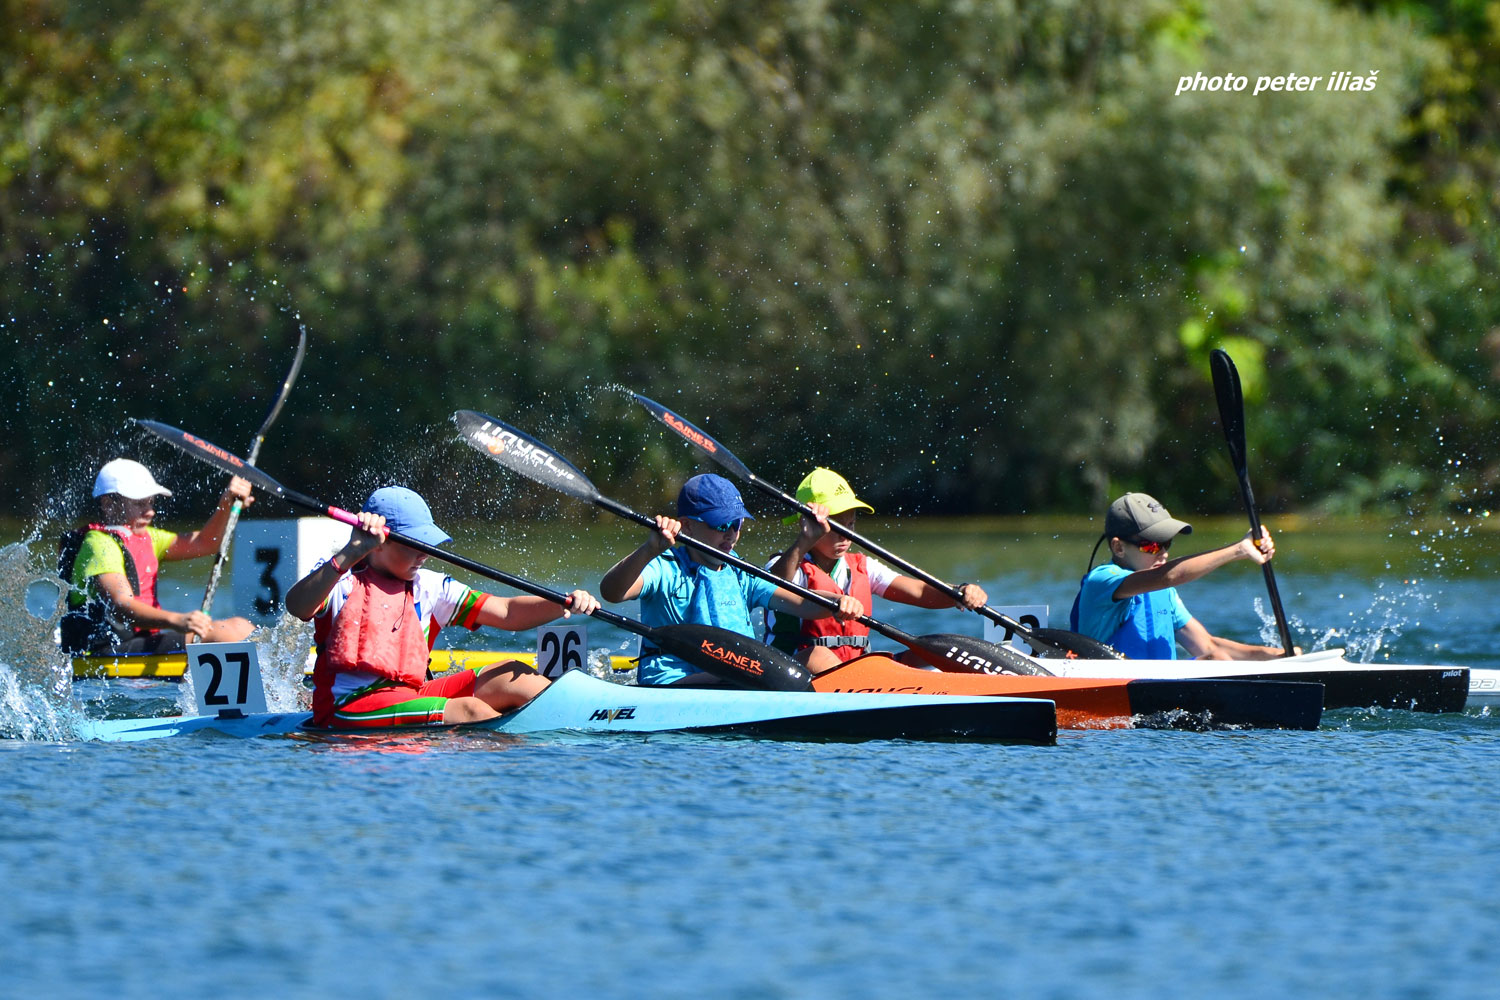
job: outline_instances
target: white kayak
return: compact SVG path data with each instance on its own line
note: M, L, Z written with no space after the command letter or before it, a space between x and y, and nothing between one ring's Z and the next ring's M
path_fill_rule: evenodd
M517 734L559 731L652 733L670 731L719 732L791 738L838 739L972 739L1050 745L1056 740L1056 711L1052 701L1021 698L761 691L714 688L667 688L627 686L605 682L581 671L569 671L524 707L470 728ZM310 713L250 713L238 717L202 716L86 721L77 726L82 740L136 741L212 731L231 736L248 737L306 731L327 733L331 730L310 729Z
M1068 677L1205 678L1306 681L1324 684L1324 709L1383 707L1426 712L1459 712L1472 702L1471 669L1457 666L1359 663L1347 660L1339 647L1266 661L1164 660L1100 660L1047 658L1036 661L1051 673ZM1494 699L1500 703L1500 671L1475 671L1495 675Z
M1500 706L1500 669L1488 668L1470 668L1470 677L1468 699L1468 706L1484 708Z

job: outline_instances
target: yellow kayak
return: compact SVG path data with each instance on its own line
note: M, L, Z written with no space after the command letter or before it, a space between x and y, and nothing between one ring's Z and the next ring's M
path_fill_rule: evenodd
M148 678L181 681L186 669L186 658L183 653L163 655L107 657L76 657L72 659L74 678ZM515 660L534 666L537 654L529 651L494 651L436 650L431 654L430 669L435 675L455 669L486 666L496 663ZM633 659L617 655L611 657L612 671L625 672L634 669L636 665Z

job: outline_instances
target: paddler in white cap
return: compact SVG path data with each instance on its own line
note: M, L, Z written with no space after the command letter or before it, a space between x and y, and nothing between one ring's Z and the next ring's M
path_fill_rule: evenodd
M69 607L60 624L63 648L73 655L158 654L183 650L187 633L207 642L242 641L254 628L243 616L214 620L199 610L171 613L160 606L157 590L160 562L194 559L216 553L234 501L247 508L253 501L249 481L233 476L208 521L198 530L180 535L154 526L156 497L172 495L144 465L124 457L107 462L99 471L92 490L101 510L101 521L63 535L59 555L59 572L70 582Z

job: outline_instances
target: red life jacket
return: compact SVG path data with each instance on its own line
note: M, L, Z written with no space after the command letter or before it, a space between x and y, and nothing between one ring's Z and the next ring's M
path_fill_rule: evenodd
M125 643L137 636L149 635L159 630L138 628L95 588L91 594L86 589L69 592L67 611L59 621L60 637L63 649L73 655L114 653ZM140 596L142 588L135 552L139 545L126 546L125 536L131 533L112 530L107 525L92 523L85 528L67 531L60 537L57 569L60 576L71 588L77 561L85 539L90 532L99 531L120 547L124 570L132 595ZM152 603L155 603L155 577L157 565L154 550L148 537L146 547L152 572L150 579Z
M811 645L827 646L842 661L852 660L868 651L869 628L855 621L841 622L831 616L822 618L802 620L797 647L799 651ZM871 586L865 554L850 552L843 557L850 571L849 587L845 592L836 585L831 575L821 569L809 555L805 555L800 567L805 575L810 589L828 592L843 592L856 598L862 605L867 616L873 607Z
M120 539L122 547L129 558L134 564L139 585L135 596L155 608L160 608L157 596L157 583L159 572L159 563L150 534L137 534L127 529L110 528L106 530Z
M372 674L415 689L425 684L430 652L428 641L414 607L414 584L365 567L352 573L352 589L335 618L316 637L318 651L314 666L313 724L330 725L334 710L333 684L337 674L348 672Z

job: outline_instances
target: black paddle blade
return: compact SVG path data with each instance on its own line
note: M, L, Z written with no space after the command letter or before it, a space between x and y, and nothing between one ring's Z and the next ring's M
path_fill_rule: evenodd
M1222 424L1232 463L1237 473L1243 477L1247 470L1247 458L1243 399L1240 379L1236 368L1228 353L1220 349L1214 349L1210 356L1211 373Z
M638 393L632 393L633 399L661 422L690 444L724 467L734 475L747 481L756 479L749 469L735 456L712 437L684 418L656 402Z
M663 651L690 663L702 670L740 687L786 691L812 691L811 676L805 668L789 655L741 634L713 626L694 624L680 624L654 628L642 637Z
M277 496L285 497L289 492L279 483L253 465L224 449L181 429L157 421L136 418L133 422L195 458L232 475L241 477Z
M1040 627L1031 630L1031 635L1022 635L1033 647L1037 656L1043 658L1074 658L1108 660L1118 660L1127 658L1113 647L1091 637L1066 630Z
M592 482L577 468L534 438L494 418L473 410L459 410L452 415L464 442L507 468L566 494L591 502L599 500L602 496Z
M940 633L918 636L908 643L909 648L931 666L946 672L965 673L1042 675L1050 676L1051 672L1043 668L1019 652L975 637L957 634Z

